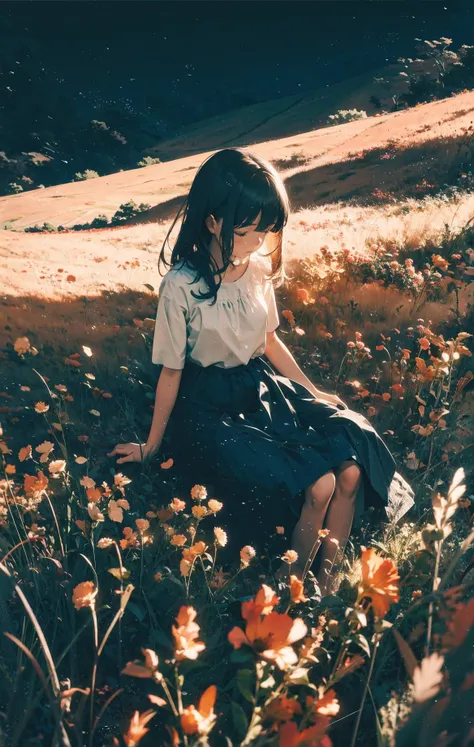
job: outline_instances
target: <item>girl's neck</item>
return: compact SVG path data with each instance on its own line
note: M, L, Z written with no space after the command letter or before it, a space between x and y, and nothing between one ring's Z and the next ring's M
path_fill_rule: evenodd
M222 279L227 282L231 282L239 279L246 272L248 263L250 258L247 257L241 261L238 266L234 267L230 264L222 276ZM215 260L219 267L223 264L221 248L217 240L213 237L210 242L209 247L209 252Z

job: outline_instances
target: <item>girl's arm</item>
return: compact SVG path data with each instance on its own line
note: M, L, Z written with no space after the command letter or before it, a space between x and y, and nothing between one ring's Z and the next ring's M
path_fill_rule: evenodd
M156 390L154 411L151 428L146 443L133 443L117 444L108 456L120 455L117 464L121 464L125 462L141 462L150 457L157 452L160 446L172 411L178 394L183 369L173 369L163 366L157 384Z
M314 385L303 372L287 347L278 337L275 332L268 332L265 353L266 356L272 365L283 375L299 383L305 387L319 400L327 402L331 404L347 406L337 395L328 394L318 389Z
M154 410L152 422L146 445L147 452L152 455L157 451L161 444L169 418L171 414L176 401L180 384L182 373L182 369L173 369L163 366L157 383Z

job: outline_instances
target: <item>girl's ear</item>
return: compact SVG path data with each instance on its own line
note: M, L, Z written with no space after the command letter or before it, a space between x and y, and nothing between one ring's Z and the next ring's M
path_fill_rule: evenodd
M207 227L210 232L214 234L216 233L218 229L218 225L216 221L214 216L211 214L206 218L205 222Z

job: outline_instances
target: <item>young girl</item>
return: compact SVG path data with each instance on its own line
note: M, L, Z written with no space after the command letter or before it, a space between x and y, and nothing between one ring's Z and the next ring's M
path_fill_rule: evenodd
M274 534L276 525L292 531L292 545L299 558L291 572L301 573L323 527L330 532L321 545L318 579L323 594L329 592L336 550L345 546L356 510L369 505L382 506L391 519L401 517L413 503L411 488L395 470L394 458L381 438L364 416L351 410L335 395L320 390L307 378L277 333L279 318L272 280L279 284L286 278L283 261L283 230L289 216L289 200L281 178L270 163L257 155L235 147L214 152L199 168L185 202L181 228L168 264L162 248L159 262L171 267L160 286L152 359L161 366L151 429L146 443L118 444L109 455L120 455L117 464L148 459L159 450L165 431L177 472L190 476L191 484L211 484L225 507L218 520L232 539L243 544L269 533ZM165 245L180 215L180 210L165 240Z

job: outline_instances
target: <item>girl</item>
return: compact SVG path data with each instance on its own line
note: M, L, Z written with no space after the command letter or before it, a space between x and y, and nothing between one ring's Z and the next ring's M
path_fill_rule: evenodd
M289 217L289 200L282 181L272 164L257 155L235 147L214 152L199 168L185 202L182 223L169 263L165 258L163 245L159 261L171 268L161 283L151 361L161 366L151 429L146 443L117 444L109 455L119 455L118 464L149 459L159 450L165 431L176 470L194 483L213 484L216 496L223 499L229 537L242 543L271 531L274 535L277 524L292 529L292 545L299 558L292 571L301 574L322 529L330 530L321 547L318 580L323 594L329 592L336 550L345 546L357 506L381 505L391 518L403 515L413 503L411 488L396 471L391 452L365 417L351 410L335 395L320 390L307 378L278 334L279 316L273 288L285 279L283 256L283 229ZM180 209L165 240L165 245L181 213Z

